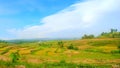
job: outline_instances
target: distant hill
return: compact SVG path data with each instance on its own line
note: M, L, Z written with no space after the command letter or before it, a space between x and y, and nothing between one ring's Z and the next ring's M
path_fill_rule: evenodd
M38 38L36 39L20 39L10 40L6 40L6 42L13 43L17 43L18 44L22 43L26 43L29 42L27 43L32 42L40 42L41 40L41 42L45 41L54 40L75 40L80 38Z

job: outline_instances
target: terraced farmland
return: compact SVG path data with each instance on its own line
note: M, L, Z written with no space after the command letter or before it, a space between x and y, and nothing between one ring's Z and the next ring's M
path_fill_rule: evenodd
M120 44L120 39L114 38L115 39L111 39L107 38L109 39L94 39L76 40L69 40L55 41L37 42L23 43L19 44L11 43L0 43L0 68L104 68L118 67L119 68L120 66L120 51L118 47ZM19 58L15 61L17 62L12 62L11 54L15 53L18 52L19 56Z

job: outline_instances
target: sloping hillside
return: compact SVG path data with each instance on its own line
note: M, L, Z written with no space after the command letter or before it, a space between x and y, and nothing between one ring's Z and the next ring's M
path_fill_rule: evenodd
M10 66L11 68L17 66L19 67L21 64L23 67L27 67L29 68L29 66L34 66L30 68L35 68L33 67L38 66L39 68L43 67L44 68L44 65L45 63L47 68L47 64L51 66L57 68L55 67L61 68L61 66L67 66L64 68L69 68L70 65L74 67L75 68L76 66L79 67L79 65L84 66L102 67L103 66L107 68L117 66L115 65L119 66L120 62L120 52L119 48L120 44L120 39L116 38L108 38L106 39L90 39L76 40L72 40L54 41L38 42L24 43L26 42L19 44L14 44L1 42L0 45L0 66L4 68ZM54 64L58 64L59 65L54 65ZM12 58L11 56L12 54ZM16 58L18 59L15 59Z

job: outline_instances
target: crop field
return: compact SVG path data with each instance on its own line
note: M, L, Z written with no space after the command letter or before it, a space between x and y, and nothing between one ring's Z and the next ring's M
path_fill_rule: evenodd
M120 39L116 38L107 38L105 39L91 39L73 40L55 40L40 42L33 42L25 43L27 42L17 44L13 43L0 43L0 68L120 68Z

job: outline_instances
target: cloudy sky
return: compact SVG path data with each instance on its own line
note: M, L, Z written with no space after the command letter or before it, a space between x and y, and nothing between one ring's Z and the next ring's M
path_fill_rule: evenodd
M104 31L108 31L112 28L115 28L119 30L120 32L120 0L0 0L0 39L20 39L39 38L78 38L80 37L84 34L93 34L97 35L102 32Z

